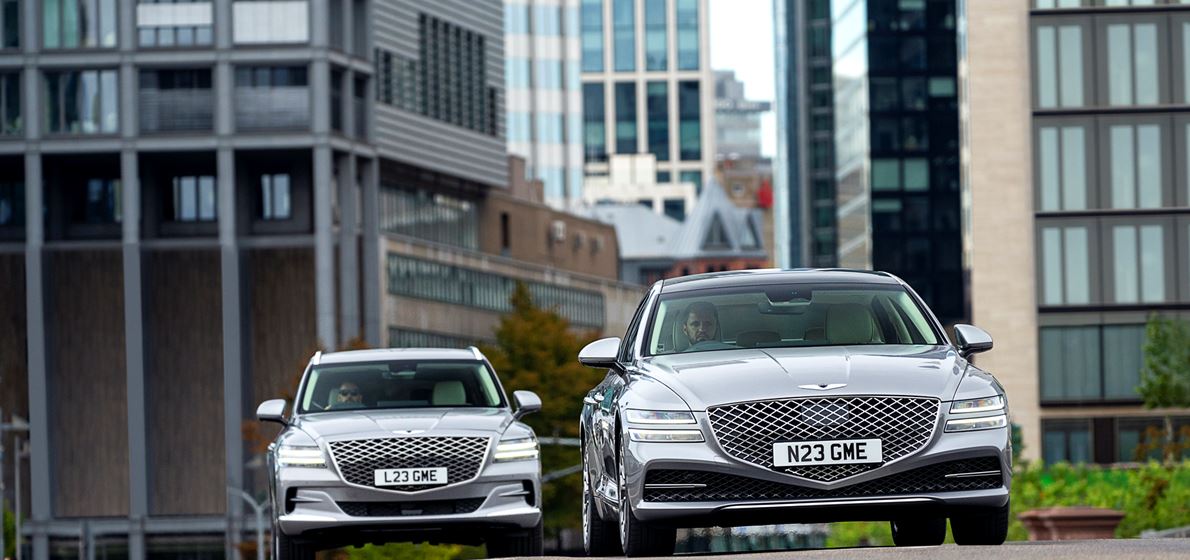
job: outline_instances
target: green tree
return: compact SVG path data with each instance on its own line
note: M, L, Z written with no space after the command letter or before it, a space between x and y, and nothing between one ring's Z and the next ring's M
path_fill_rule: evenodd
M15 520L14 513L6 507L0 510L0 517L2 517L2 529L4 533L4 541L5 545L4 550L0 550L0 556L7 558L11 558L15 557Z
M537 307L525 285L518 283L511 297L512 312L503 317L495 331L496 344L482 349L498 373L507 391L530 390L540 395L543 404L542 411L524 419L540 437L575 437L579 436L578 419L584 394L602 379L604 372L582 366L577 360L577 355L584 345L597 337L597 332L575 334L566 319L553 310ZM546 483L543 488L543 503L546 531L554 536L559 529L581 526L580 505L576 497L581 495L581 473L575 473ZM579 448L544 445L542 456L543 474L580 464Z
M1165 409L1190 407L1190 325L1183 321L1154 314L1146 326L1146 342L1144 346L1144 360L1138 392L1142 397L1146 408L1161 408ZM1171 415L1167 413L1165 417L1165 458L1170 461L1176 460L1176 444Z

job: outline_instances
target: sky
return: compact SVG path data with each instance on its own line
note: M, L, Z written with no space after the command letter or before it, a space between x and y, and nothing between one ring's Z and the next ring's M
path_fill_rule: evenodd
M744 82L746 95L751 100L775 102L775 83L773 29L773 0L709 0L711 47L710 51L712 68L716 70L735 70L737 80ZM771 112L762 117L762 153L770 156L775 153L776 141L775 113Z

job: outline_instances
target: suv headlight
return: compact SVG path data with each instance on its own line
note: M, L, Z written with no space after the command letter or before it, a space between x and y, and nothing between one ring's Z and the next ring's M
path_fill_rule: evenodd
M647 429L629 428L630 440L638 442L703 442L704 438L701 431L697 429Z
M277 461L279 466L286 466L316 468L326 468L325 456L319 447L313 446L281 445L277 449Z
M686 424L695 424L696 420L692 412L688 411L662 411L640 410L628 409L626 414L628 423L635 424L661 424L665 425Z
M989 397L974 399L953 401L950 411L952 413L976 413L997 411L1005 409L1005 400L1002 394Z
M534 460L538 459L540 454L537 440L532 437L527 438L523 438L500 441L497 445L493 456L494 462L520 461L523 460Z
M1007 418L1005 414L998 414L1000 415L981 417L951 419L946 422L945 432L957 432L981 430L1000 428L1007 426Z

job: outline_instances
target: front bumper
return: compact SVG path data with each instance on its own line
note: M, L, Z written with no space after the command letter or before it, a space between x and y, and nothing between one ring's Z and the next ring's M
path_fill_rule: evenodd
M344 482L333 468L281 468L276 473L277 525L281 532L291 537L312 539L369 542L400 540L404 537L442 542L471 542L477 540L476 532L491 529L528 529L536 526L542 519L540 504L540 467L537 460L501 463L488 462L475 480L452 486L415 492L402 492L351 485Z
M700 443L658 443L628 442L625 463L629 499L635 516L640 520L688 526L716 525L729 526L779 523L887 520L906 515L927 514L945 516L971 509L1002 506L1008 501L1011 482L1011 453L1007 428L947 434L938 428L932 441L919 451L882 467L831 483L802 479L735 459L719 446L704 415L696 415L707 442ZM812 498L783 499L741 498L703 500L663 498L670 501L659 501L656 486L646 493L645 485L648 474L654 471L687 471L710 474L708 481L723 481L725 476L745 478L764 488L785 487L804 488ZM910 476L924 468L954 461L979 459L999 465L999 479L993 475L977 488L954 491L874 491L869 494L854 491L858 484L875 489L885 477ZM771 491L757 495L773 495ZM713 496L722 492L706 492ZM796 490L786 494L799 495Z

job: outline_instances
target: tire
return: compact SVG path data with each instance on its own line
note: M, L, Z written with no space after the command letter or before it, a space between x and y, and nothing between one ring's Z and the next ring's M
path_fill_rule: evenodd
M1010 510L1010 504L1006 502L1004 506L952 517L950 521L952 533L956 544L963 545L1002 545L1006 539L1008 529Z
M925 517L927 518L909 518L890 521L893 540L896 546L938 546L944 542L946 534L946 518L942 517L936 518Z
M294 539L282 533L274 527L273 531L274 557L275 560L314 560L315 556L315 548L308 545L304 545L298 542Z
M673 556L676 540L676 528L659 526L637 520L633 513L628 495L622 448L618 454L617 466L619 486L619 530L621 546L626 557L647 556Z
M539 521L535 527L526 530L506 532L490 536L486 542L488 558L509 557L543 556L543 521Z
M583 538L584 550L587 555L593 557L618 556L622 554L618 537L616 524L602 519L599 513L591 483L584 449L583 456L583 487L582 494Z

